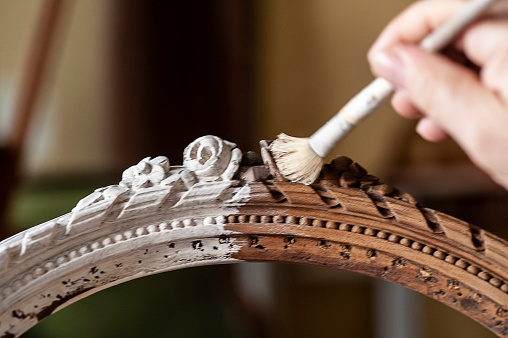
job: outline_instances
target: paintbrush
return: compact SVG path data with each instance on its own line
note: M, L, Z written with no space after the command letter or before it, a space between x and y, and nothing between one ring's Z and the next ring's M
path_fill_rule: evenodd
M323 160L340 141L361 121L370 114L389 96L394 92L394 86L383 78L377 78L355 96L332 118L309 138L302 138L292 137L282 133L270 146L270 151L281 174L288 180L309 185L317 179L323 165ZM438 52L447 45L471 23L483 13L495 0L470 0L453 16L441 26L428 35L420 44L421 49L430 52Z

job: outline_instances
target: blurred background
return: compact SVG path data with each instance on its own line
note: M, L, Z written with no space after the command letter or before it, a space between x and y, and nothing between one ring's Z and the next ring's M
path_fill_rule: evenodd
M167 1L145 0L0 0L0 190L0 233L2 238L70 211L77 201L99 187L120 182L122 171L147 156L166 155L173 164L181 164L183 148L200 135L213 134L236 143L244 151L258 151L258 140L273 139L282 131L294 136L309 136L372 78L366 59L366 51L389 20L412 2L408 0L249 0ZM492 337L490 332L466 317L407 289L357 274L323 268L283 264L247 263L235 265L192 268L143 278L105 290L76 303L43 321L24 336L33 337L430 337ZM399 118L387 104L339 144L335 154L348 155L385 181L413 194L422 204L476 224L502 237L508 238L507 194L471 164L452 140L438 145L425 143L414 132L414 122Z

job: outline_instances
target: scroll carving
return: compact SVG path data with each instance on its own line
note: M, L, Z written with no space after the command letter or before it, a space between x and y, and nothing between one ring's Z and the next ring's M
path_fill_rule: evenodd
M0 337L18 336L42 319L73 301L112 285L138 277L189 266L249 260L259 260L316 264L355 271L400 284L427 295L467 315L501 336L508 335L508 243L484 230L434 210L423 207L410 195L383 183L349 158L338 157L323 168L319 181L309 186L288 182L282 178L272 160L266 140L261 142L262 161L256 154L243 154L234 144L214 136L203 136L185 148L183 166L172 166L166 157L146 158L125 171L119 184L99 189L81 200L70 213L24 231L0 243Z

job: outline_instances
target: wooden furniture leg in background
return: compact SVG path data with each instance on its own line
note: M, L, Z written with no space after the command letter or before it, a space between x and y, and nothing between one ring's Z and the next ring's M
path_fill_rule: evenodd
M6 145L0 147L0 191L3 191L0 195L0 239L7 237L10 231L8 225L8 215L9 205L17 180L20 160L27 136L29 127L32 120L39 95L43 87L43 80L48 64L48 59L55 36L60 14L63 8L63 0L44 0L41 5L41 11L39 21L35 27L32 44L29 49L27 63L23 71L23 77L20 82L14 113L15 123L11 134Z

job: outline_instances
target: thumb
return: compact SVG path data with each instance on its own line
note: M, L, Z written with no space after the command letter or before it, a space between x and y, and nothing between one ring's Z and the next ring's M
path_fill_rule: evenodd
M485 102L491 94L483 88L475 73L469 69L448 59L442 55L428 53L415 46L398 46L389 52L376 55L372 60L373 72L389 81L399 90L403 90L405 95L417 109L439 126L450 135L458 140L467 135L473 135L478 127L478 119L482 117L480 113L485 107Z

